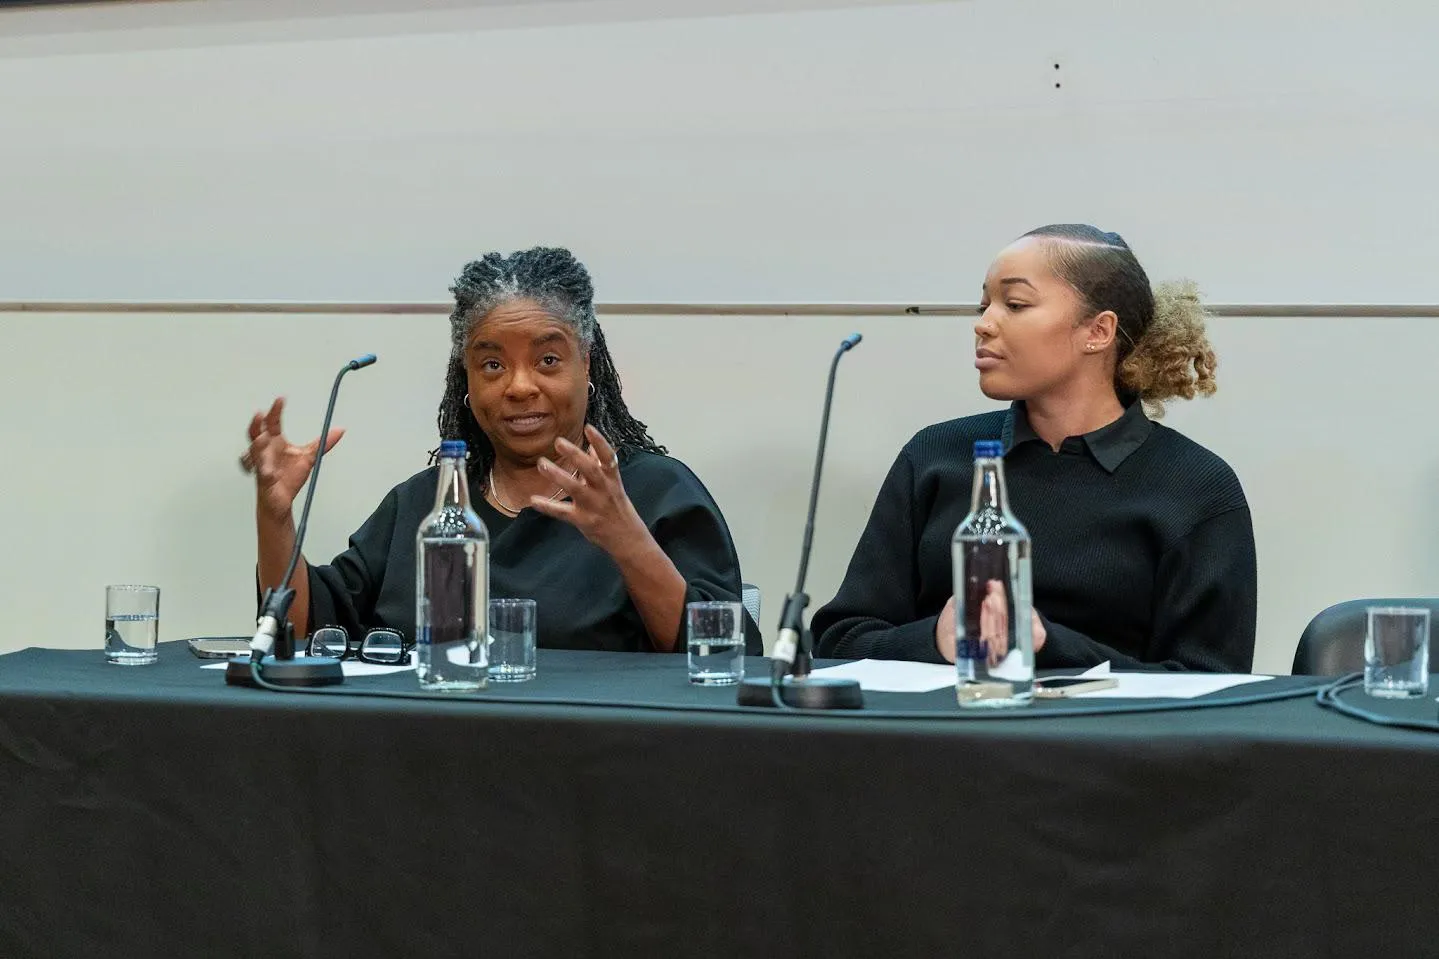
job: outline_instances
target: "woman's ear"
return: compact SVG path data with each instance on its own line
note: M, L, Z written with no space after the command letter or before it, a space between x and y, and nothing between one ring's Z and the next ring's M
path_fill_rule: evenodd
M1111 347L1117 334L1118 322L1117 314L1112 311L1103 311L1093 318L1086 326L1086 336L1084 340L1084 348L1086 352L1099 353L1103 352Z

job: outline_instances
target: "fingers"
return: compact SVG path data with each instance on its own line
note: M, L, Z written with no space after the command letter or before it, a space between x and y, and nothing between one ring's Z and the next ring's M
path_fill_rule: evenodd
M605 469L614 469L618 466L617 453L604 436L594 426L587 424L585 428L585 434L592 448L595 452L598 461Z
M996 580L992 580L988 583L982 609L988 613L988 661L990 666L997 666L1008 653L1008 620L1007 597L1002 583Z
M605 478L601 463L593 451L587 452L566 439L560 438L555 442L556 457L561 457L569 468L576 471L581 478L591 485L601 485ZM567 474L564 479L573 481Z
M537 512L555 519L573 524L576 508L572 503L547 498L536 495L531 497L529 505Z
M980 604L979 633L984 657L988 660L993 641L995 628L994 609L991 592L987 585L985 597Z
M1038 653L1043 647L1047 639L1047 631L1037 611L1032 611L1032 624L1033 646L1034 652Z
M955 610L955 599L952 595L942 610L936 623L936 645L942 656L949 662L955 662L957 655L957 646L958 640Z
M996 666L1006 657L1009 651L1009 627L1008 618L1009 614L1007 598L1002 584L995 582L993 597L996 609L995 640L991 646L991 655Z
M282 435L282 417L285 401L283 397L277 397L264 417L263 426L264 432L277 436Z
M344 428L332 428L327 435L324 450L327 454L336 445L345 433ZM318 438L305 445L306 454L313 455L318 451L319 445L319 440Z
M537 469L552 482L572 498L587 496L590 490L584 478L585 474L583 470L576 471L579 478L547 458L541 457L537 463Z
M252 443L260 438L263 428L263 414L256 412L252 417L248 429L248 437Z

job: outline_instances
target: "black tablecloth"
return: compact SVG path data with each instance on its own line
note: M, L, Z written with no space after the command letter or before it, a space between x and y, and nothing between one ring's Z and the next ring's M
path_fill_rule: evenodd
M537 682L491 689L506 697L670 704L676 709L325 698L228 687L177 644L166 644L155 667L110 667L99 652L31 650L0 657L0 957L180 954L191 956L501 955L506 956L1431 956L1439 953L1432 889L1439 849L1439 736L1375 727L1318 709L1309 698L1201 711L1118 716L1074 715L1085 703L1035 705L1045 718L971 721L955 708L952 693L867 695L870 708L923 712L914 719L791 716L732 708L734 690L689 687L682 657L542 651ZM350 680L344 688L415 689L413 674ZM1238 695L1313 682L1286 678L1234 691ZM1430 699L1395 708L1433 713Z

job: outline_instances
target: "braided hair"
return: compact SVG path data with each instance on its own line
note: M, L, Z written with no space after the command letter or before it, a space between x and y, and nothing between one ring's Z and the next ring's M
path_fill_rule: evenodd
M567 249L538 247L504 256L493 252L467 264L451 289L457 303L451 315L451 353L437 423L441 439L463 439L468 445L467 471L472 483L484 484L495 458L494 447L475 419L465 400L468 388L464 357L465 345L473 326L499 305L518 300L533 300L557 320L571 327L590 358L589 379L593 387L588 397L585 422L594 426L614 447L621 457L635 450L663 454L668 451L653 440L644 424L632 416L623 400L620 380L593 309L593 284L586 268ZM438 451L431 451L432 463Z

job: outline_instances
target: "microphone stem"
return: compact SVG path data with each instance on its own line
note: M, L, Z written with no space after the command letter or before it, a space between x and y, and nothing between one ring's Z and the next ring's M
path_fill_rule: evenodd
M800 561L794 594L799 596L804 592L814 533L814 527L833 396L838 363L852 344L847 340L836 351L829 370L810 496L802 545Z
M327 406L315 459L307 485L306 497L302 509L301 519L297 528L294 548L284 575L277 587L283 589L288 588L301 556L307 525L334 411L341 382L344 376L354 368L351 364L346 364L335 377Z

